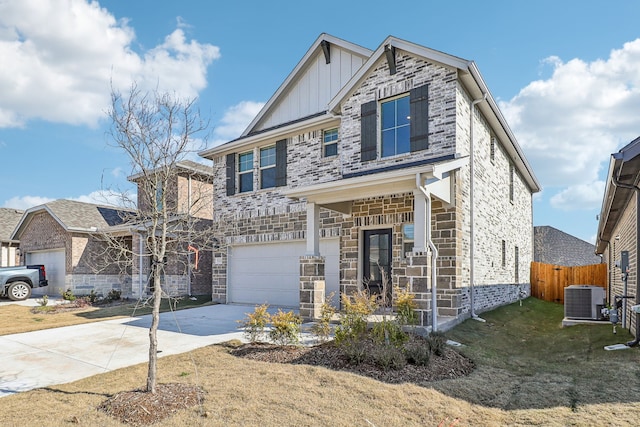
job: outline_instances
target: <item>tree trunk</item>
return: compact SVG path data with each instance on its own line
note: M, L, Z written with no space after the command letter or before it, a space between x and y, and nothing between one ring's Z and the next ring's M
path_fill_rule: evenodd
M152 322L149 331L149 338L150 342L149 351L149 359L147 381L147 392L154 394L156 393L157 367L158 350L157 333L159 322L159 317L161 300L160 269L154 267L153 278L155 284L153 298Z

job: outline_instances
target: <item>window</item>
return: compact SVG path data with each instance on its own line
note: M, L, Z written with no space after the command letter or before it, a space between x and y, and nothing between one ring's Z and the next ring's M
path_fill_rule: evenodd
M406 258L406 253L413 252L414 244L414 224L411 223L407 224L403 224L402 229L402 249L403 253L402 254L402 258Z
M410 125L409 96L404 96L385 102L381 103L381 156L386 157L410 152Z
M253 152L247 152L239 155L239 192L244 192L253 191Z
M509 200L514 203L514 167L511 163L509 169Z
M336 156L337 154L338 129L331 129L323 132L323 157L327 157Z
M161 212L163 209L163 184L160 180L160 182L156 182L155 200L156 204L156 208L157 212Z
M271 188L276 186L276 149L275 145L270 147L260 149L260 188L264 189L267 188Z
M519 283L519 249L516 245L515 250L514 256L515 258L515 283Z
M502 240L502 248L501 250L502 254L502 259L501 263L503 268L507 267L506 266L506 241L504 240Z

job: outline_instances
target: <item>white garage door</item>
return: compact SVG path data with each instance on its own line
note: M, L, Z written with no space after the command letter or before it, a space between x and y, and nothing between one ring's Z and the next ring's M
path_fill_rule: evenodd
M292 242L259 244L236 246L230 249L228 276L228 282L229 302L234 303L263 304L299 308L299 269L300 257L306 253L306 242L302 241ZM325 258L326 294L335 291L338 295L339 283L339 238L321 240L320 251Z
M46 287L39 288L35 287L33 293L35 295L41 295L60 296L65 290L65 250L55 250L26 253L26 265L39 264L44 264L49 285Z

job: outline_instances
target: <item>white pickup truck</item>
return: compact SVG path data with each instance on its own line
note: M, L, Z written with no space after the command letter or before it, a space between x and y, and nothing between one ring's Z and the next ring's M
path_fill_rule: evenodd
M49 286L46 277L45 265L29 265L25 266L4 267L0 268L0 297L7 297L12 300L16 301L25 300L31 296L32 288L37 287Z

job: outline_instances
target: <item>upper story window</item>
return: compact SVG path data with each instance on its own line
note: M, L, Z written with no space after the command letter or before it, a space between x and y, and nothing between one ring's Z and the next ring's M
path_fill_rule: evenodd
M260 149L260 188L264 189L267 188L271 188L276 186L276 149L275 145L270 147Z
M337 154L338 128L327 130L323 131L323 157L327 157L336 156Z
M163 196L164 194L162 182L161 181L156 183L155 199L157 212L161 212L163 209Z
M406 153L410 151L410 123L409 96L408 95L381 103L381 157L386 157Z
M239 162L239 167L238 171L239 179L239 192L244 192L253 191L253 151L240 154L238 158Z
M230 153L226 155L226 195L231 196L237 193L251 192L254 191L254 173L258 173L259 181L259 189L287 186L287 139L278 140L274 145L258 149L258 148L242 153ZM254 159L257 155L258 165L254 164Z
M428 138L429 131L428 120L428 85L426 84L412 89L407 93L380 101L373 100L360 105L360 137L361 153L360 157L362 162L370 161L400 154L417 152L429 149Z

